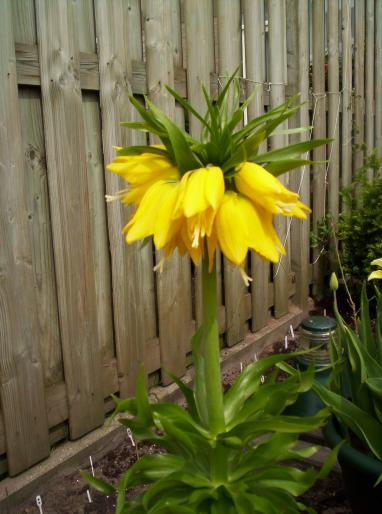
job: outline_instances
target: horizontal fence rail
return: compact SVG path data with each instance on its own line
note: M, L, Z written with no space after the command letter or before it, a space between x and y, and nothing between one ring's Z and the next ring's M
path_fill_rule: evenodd
M218 254L219 329L223 348L234 346L298 306L305 308L309 295L323 292L325 269L321 248L310 251L309 233L328 211L336 218L341 209L339 189L350 183L366 152L375 147L381 149L382 39L382 1L346 0L145 0L55 0L0 0L0 475L15 475L48 456L52 445L67 438L77 438L101 425L113 406L110 394L132 395L139 365L143 363L150 385L168 385L171 380L167 371L183 375L191 364L190 339L200 322L201 307L200 274L187 257L173 257L161 275L152 271L159 257L151 246L126 245L121 232L130 211L116 203L105 205L105 194L113 194L124 186L118 177L105 173L105 166L114 156L112 145L149 144L147 137L120 127L119 122L137 118L127 98L132 94L144 103L144 94L196 137L200 134L199 121L187 116L165 89L167 83L201 110L204 106L200 86L202 82L215 95L233 71L239 69L242 100L255 93L246 113L247 121L299 92L303 103L299 114L290 121L289 128L314 125L313 133L274 136L268 143L272 149L313 136L334 138L329 147L314 150L312 158L326 162L298 170L282 178L314 210L310 222L278 220L276 227L288 253L273 267L251 254L246 264L254 282L246 288L236 270Z

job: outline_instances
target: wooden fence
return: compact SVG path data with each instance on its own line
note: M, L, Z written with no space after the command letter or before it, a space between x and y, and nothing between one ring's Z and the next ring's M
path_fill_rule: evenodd
M190 362L190 337L200 320L199 272L193 268L188 257L174 257L161 275L152 271L157 258L152 247L127 246L120 232L129 213L117 203L105 204L104 196L121 189L119 178L103 172L113 155L112 145L147 144L146 136L120 128L119 122L135 117L127 97L132 92L140 98L145 94L181 124L187 122L193 136L201 131L197 119L185 120L184 112L163 87L168 83L200 109L203 105L199 83L207 84L215 92L231 72L240 66L244 94L257 91L248 111L249 120L299 91L305 103L290 126L314 124L313 137L335 136L331 147L315 149L314 158L330 162L295 172L283 180L313 207L313 224L329 210L336 216L340 208L338 188L351 182L353 170L362 163L363 150L352 151L353 142L382 149L382 95L382 66L382 0L346 0L267 0L14 0L0 0L0 471L15 475L48 455L52 444L67 437L76 438L102 424L111 406L110 393L125 396L133 392L139 362L144 362L150 384L169 384L168 369L182 376ZM287 246L288 256L272 268L253 255L247 263L255 281L247 289L234 268L219 258L220 331L223 345L231 346L243 340L248 331L259 331L273 318L282 319L292 304L305 306L313 279L314 293L321 293L323 272L319 251L309 251L309 223L277 219L278 233ZM288 137L281 133L270 140L271 147L284 145ZM310 136L308 132L290 139Z

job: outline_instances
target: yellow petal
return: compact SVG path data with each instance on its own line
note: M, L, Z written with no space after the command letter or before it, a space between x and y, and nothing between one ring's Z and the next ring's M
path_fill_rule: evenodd
M239 192L248 197L254 202L273 214L280 214L285 213L290 216L298 200L298 194L290 191L275 177L270 173L260 166L254 163L246 162L237 167L237 172L235 175L235 184Z
M382 258L380 258L373 260L371 263L371 265L376 265L380 267L382 267Z
M369 275L368 280L377 279L382 279L382 270L378 270L373 272Z
M131 220L127 225L124 230L126 234L126 241L129 243L156 234L162 244L165 239L171 227L172 220L168 213L170 208L171 202L175 203L175 191L179 184L165 181L158 181L153 186L148 189Z
M127 191L122 197L123 203L133 203L138 204L148 189L156 182L160 180L177 180L179 177L179 173L176 167L166 158L159 155L148 153L144 153L136 156L117 156L107 167L108 170L120 176L127 181L129 186Z

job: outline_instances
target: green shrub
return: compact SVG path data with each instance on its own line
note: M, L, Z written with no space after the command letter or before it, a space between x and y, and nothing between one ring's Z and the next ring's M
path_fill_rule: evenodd
M343 208L336 223L333 218L332 213L328 213L325 217L316 224L310 238L311 247L323 249L322 254L326 254L335 237L339 246L339 254L344 274L350 280L349 285L354 295L358 298L360 286L356 286L362 283L372 270L370 262L382 255L382 175L376 175L382 164L382 158L378 158L375 150L364 160L364 166L357 171L355 179L352 184L340 192L343 202ZM370 181L367 177L367 172L371 169L374 173L374 179Z

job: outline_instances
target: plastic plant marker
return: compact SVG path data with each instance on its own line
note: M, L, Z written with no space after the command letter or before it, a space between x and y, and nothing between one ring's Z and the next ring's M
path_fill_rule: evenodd
M43 514L42 501L42 499L40 495L37 495L36 498L36 504L39 510L39 514Z

